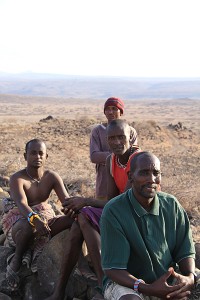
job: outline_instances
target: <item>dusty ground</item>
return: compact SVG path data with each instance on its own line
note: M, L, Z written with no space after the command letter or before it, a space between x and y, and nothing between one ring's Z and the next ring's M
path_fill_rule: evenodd
M47 165L59 173L68 187L71 195L78 194L90 196L94 196L95 180L95 169L89 158L89 138L91 129L95 124L105 120L102 112L104 100L80 100L74 99L10 96L0 95L0 176L9 176L14 172L25 166L23 155L25 143L35 137L44 139L47 144L49 155ZM200 226L199 214L200 194L200 121L200 100L179 99L175 100L150 100L127 101L125 118L136 128L139 138L139 143L142 149L152 151L161 159L163 176L162 181L162 190L176 195L191 217L191 222L195 241L200 242L199 230ZM54 118L50 120L45 120L50 114Z

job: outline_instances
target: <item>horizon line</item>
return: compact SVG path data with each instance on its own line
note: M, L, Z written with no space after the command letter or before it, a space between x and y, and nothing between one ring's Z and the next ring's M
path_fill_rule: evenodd
M0 71L0 77L5 76L3 75L12 76L21 76L28 75L45 76L49 76L72 77L80 77L107 78L122 78L141 79L179 79L196 80L200 80L200 77L194 77L174 76L143 76L123 75L100 75L76 74L68 74L58 73L34 72L30 71L24 72L14 72L16 73L10 72L5 72Z

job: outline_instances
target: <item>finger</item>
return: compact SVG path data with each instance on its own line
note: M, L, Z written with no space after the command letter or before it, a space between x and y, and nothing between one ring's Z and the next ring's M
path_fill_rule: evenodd
M73 217L73 216L75 213L76 212L72 209L70 209L69 212L71 217Z
M188 291L186 286L183 286L183 287L177 290L172 292L167 295L167 299L171 299L169 298L173 299L178 298L176 299L181 299L185 297L187 298L188 295L190 295L190 291Z
M65 215L68 217L70 217L70 212L69 211L65 211Z
M171 298L167 298L167 299L176 300L188 300L188 295L186 296L178 295L178 296L174 298L175 297Z
M72 218L73 214L74 216L74 211L71 209L66 209L68 210L64 210L66 211L64 212L66 216Z
M63 207L65 207L69 205L70 203L69 199L68 201L67 201L63 203L62 204Z
M66 209L73 209L73 205L74 207L73 203L69 203L63 207Z
M68 216L69 216L70 212L69 214L69 209L68 208L64 208L63 211L64 214Z
M174 270L171 266L166 273L162 275L162 277L166 282L167 280L172 274Z

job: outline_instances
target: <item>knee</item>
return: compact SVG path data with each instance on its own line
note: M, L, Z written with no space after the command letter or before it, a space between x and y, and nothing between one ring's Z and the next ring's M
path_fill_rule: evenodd
M28 239L29 239L34 236L33 230L31 226L31 225L26 222L20 223L22 222L18 222L13 226L12 231L12 235L13 239L15 242L16 243L23 240Z
M83 236L81 231L79 225L74 222L71 228L70 233L70 242L73 244L81 243L82 245L83 240Z
M78 215L78 222L82 230L83 229L85 229L83 228L87 226L89 222L87 218L81 213Z

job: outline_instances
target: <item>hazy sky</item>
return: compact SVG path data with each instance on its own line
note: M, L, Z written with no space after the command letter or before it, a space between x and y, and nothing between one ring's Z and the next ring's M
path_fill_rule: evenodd
M0 72L32 72L69 74L80 75L107 75L145 77L200 77L200 44L199 39L200 33L199 0L63 0L0 0Z

